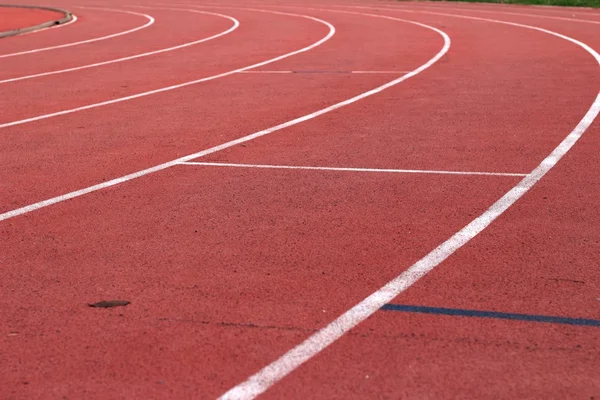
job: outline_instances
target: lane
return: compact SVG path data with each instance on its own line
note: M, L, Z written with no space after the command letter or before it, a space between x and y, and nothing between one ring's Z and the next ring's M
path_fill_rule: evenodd
M275 66L266 66L253 71L283 70L328 71L367 71L371 70L392 71L409 71L426 62L429 56L437 50L437 42L423 42L421 35L418 27L403 26L399 27L393 22L382 20L380 25L370 25L367 32L363 32L355 26L364 26L364 16L354 15L345 15L342 19L337 14L309 7L295 8L283 8L290 12L296 12L301 9L324 20L334 18L336 27L340 31L344 32L343 36L333 37L327 46L315 49L310 55L299 60L295 58L281 61ZM413 54L406 52L402 52L402 57L391 57L390 52L400 49L417 47L421 49ZM358 49L355 44L365 40L362 35L379 38L369 42L369 46L363 46ZM210 7L190 6L200 10L212 9ZM340 57L339 53L353 55ZM335 52L329 50L331 46L335 46Z

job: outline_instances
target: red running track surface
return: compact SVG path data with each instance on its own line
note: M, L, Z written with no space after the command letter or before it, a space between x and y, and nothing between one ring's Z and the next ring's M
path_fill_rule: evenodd
M0 33L20 29L28 28L48 22L59 20L65 17L64 13L56 11L33 8L7 7L0 7Z
M578 124L595 101L600 88L599 63L579 45L551 34L496 21L528 25L565 35L599 52L598 11L470 4L371 2L290 2L164 5L137 2L138 8L107 1L101 7L120 11L73 8L80 21L62 29L4 40L1 54L69 43L129 30L148 21L123 9L157 19L150 27L101 41L1 59L0 80L69 69L177 46L228 30L233 20L189 10L216 12L239 21L239 28L207 42L130 60L1 84L0 158L0 396L4 398L216 398L239 385L389 282L481 214L542 162ZM590 398L600 395L599 327L373 310L373 315L298 366L274 378L264 398ZM600 124L593 120L579 141L544 177L486 229L394 299L391 303L600 320L599 250ZM442 30L451 40L449 51L423 72L385 90L322 115L192 160L211 165L176 165L70 199L61 196L183 157L301 117L371 90L425 64L444 48L444 37L431 29L405 19ZM258 68L124 101L129 96L234 71L308 47L305 51ZM257 168L264 165L411 170L402 172ZM87 307L100 300L128 300L129 306L109 309Z

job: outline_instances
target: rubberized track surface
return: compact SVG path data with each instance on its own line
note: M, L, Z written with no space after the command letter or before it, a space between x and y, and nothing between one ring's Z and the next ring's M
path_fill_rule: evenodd
M63 18L65 14L58 12L49 10L12 7L0 7L0 33L13 30L26 28Z
M59 11L35 8L26 8L0 5L0 38L4 36L18 33L9 31L20 31L30 29L34 29L39 25L48 23L57 22L65 18L65 14Z
M77 24L4 40L0 49L0 132L3 144L0 153L0 398L216 398L375 398L590 398L600 396L600 327L600 268L599 159L600 15L597 11L506 6L380 2L232 2L172 4L52 4L77 14ZM131 301L125 308L89 308L88 303L115 299Z

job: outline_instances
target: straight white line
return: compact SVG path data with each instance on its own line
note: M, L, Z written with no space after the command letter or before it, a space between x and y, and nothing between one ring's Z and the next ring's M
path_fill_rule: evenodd
M447 34L436 28L416 22L397 18L370 14L361 15L372 15L377 18L382 18L409 23L432 30L442 36L444 40L444 44L441 50L427 62L409 73L385 84L341 102L335 104L312 113L258 132L233 140L211 148L195 153L143 170L85 188L12 210L0 214L0 222L21 215L55 204L110 187L150 174L175 166L181 163L193 160L269 134L282 129L299 124L376 94L384 90L394 86L412 77L417 75L431 66L447 53L450 47L450 39ZM284 13L282 14L298 16L321 22L330 28L329 32L325 37L309 46L291 53L277 57L271 60L227 73L226 75L267 64L314 48L328 40L335 34L335 28L330 23L313 17Z
M359 172L382 173L397 173L420 174L432 174L455 175L474 175L497 176L524 177L528 174L514 173L482 172L468 171L455 171L433 170L392 169L364 168L338 167L299 166L279 165L252 164L230 163L206 162L190 162L181 162L180 165L210 166L221 167L247 168L270 169L306 170L329 171Z
M135 28L109 35L91 39L59 45L35 49L19 52L0 55L0 58L4 58L27 54L36 53L51 50L79 45L108 39L129 34L148 27L154 24L155 20L152 16L131 11L103 8L91 7L75 6L78 8L102 10L109 11L118 12L140 16L142 16L149 21L145 24Z
M354 70L356 71L351 71L351 73L356 74L386 74L405 73L409 71L395 71L391 70L387 71L380 71L372 70L374 71L364 70Z
M259 71L241 71L238 73L251 74L290 74L294 72L290 70L261 70Z
M208 41L228 34L239 27L239 21L232 17L226 15L190 9L166 8L155 8L158 9L165 9L170 10L185 11L216 16L231 20L233 24L229 29L209 37L175 46L161 49L153 51L111 60L60 70L29 75L2 80L0 80L0 84L11 82L58 74L75 71L112 64L158 54L173 51Z
M64 115L131 100L151 95L169 91L200 83L209 81L235 74L239 72L263 66L310 50L324 43L332 37L335 33L335 27L326 21L310 16L265 10L247 9L252 11L268 13L278 15L283 15L304 18L323 24L329 28L328 34L318 41L310 45L295 51L258 63L234 70L188 82L139 93L132 95L74 108L52 113L10 122L0 124L0 129L36 121Z
M336 70L322 70L324 71L316 70L256 70L252 71L242 71L239 73L260 74L315 74L319 73L326 74L388 74L405 74L411 71L403 71L399 70L393 71L391 70L387 71L383 71L371 70L373 71L361 70L344 71Z
M533 187L571 148L589 127L600 112L600 91L595 100L583 118L569 135L530 173L482 214L395 278L337 318L325 327L313 334L304 341L244 381L223 394L219 399L252 399L259 395L334 342L411 286L481 232ZM471 18L491 22L516 26L546 33L564 39L581 47L593 56L600 66L600 55L589 46L577 40L555 32L532 26L502 21L471 17L457 16L463 18Z

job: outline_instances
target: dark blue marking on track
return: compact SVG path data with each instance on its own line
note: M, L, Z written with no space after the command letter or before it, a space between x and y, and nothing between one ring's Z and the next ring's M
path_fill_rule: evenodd
M443 315L488 318L515 320L534 322L540 322L572 325L585 326L591 326L600 327L600 320L539 315L508 313L501 312L445 308L407 305L387 304L380 308L386 311L394 311L433 314Z

